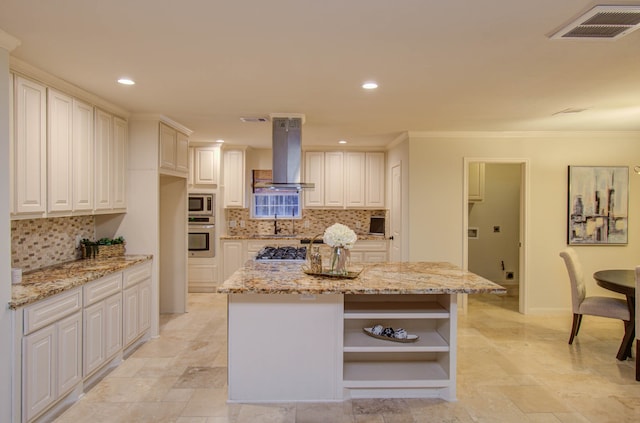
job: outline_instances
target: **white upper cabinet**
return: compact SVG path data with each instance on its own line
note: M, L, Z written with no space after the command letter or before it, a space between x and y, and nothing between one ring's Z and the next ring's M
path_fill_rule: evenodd
M13 209L16 214L30 214L36 216L44 214L46 206L45 200L46 196L46 87L16 75L14 89L14 138L12 151L13 155L11 159L13 180L12 181L13 198L15 203Z
M95 166L94 170L95 178L94 182L95 192L95 209L98 213L126 211L126 169L128 125L126 121L96 108L95 119Z
M194 150L194 159L195 163L194 170L194 185L217 185L218 181L218 175L220 147L197 147L192 150Z
M305 152L305 176L304 181L308 183L314 183L315 185L313 189L307 189L303 190L304 202L305 207L320 207L324 206L324 174L325 170L324 159L324 152Z
M73 102L73 128L72 167L73 171L72 180L73 185L72 198L74 211L85 211L89 213L93 211L94 191L94 111L92 106L74 99Z
M189 141L186 135L163 123L160 123L159 154L159 168L161 173L170 174L170 175L186 177L189 169L189 160L188 156L189 152L188 145Z
M372 208L385 208L385 152L367 152L365 158L365 207Z
M189 145L189 138L184 134L180 132L177 132L176 141L176 171L185 173L188 173L189 169L188 153Z
M245 154L244 150L237 150L225 150L223 154L223 182L224 186L223 193L223 204L225 208L245 207Z
M385 200L385 152L305 152L305 182L315 183L315 189L304 189L304 207L370 208L384 208Z
M363 152L345 152L345 166L344 170L345 174L345 207L365 207L365 163L366 154Z
M485 175L485 164L478 162L469 162L468 185L468 202L479 202L483 201L484 197Z
M94 186L95 198L94 202L96 210L108 210L112 208L111 191L111 174L113 155L111 144L113 137L112 133L113 129L113 117L109 114L96 108L95 115L95 173Z
M113 143L112 148L114 160L111 165L112 178L111 182L112 202L112 209L120 211L125 211L127 205L126 200L126 183L127 161L128 135L128 125L126 121L118 117L114 117L113 122Z
M48 205L47 209L48 213L63 212L70 212L72 208L72 188L73 140L73 101L71 97L49 88L47 102L48 132L47 155L47 199Z

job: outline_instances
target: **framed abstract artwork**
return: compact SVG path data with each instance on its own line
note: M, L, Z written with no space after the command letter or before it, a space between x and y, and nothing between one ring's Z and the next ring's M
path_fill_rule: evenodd
M569 245L618 245L627 244L628 234L628 208L629 186L629 171L627 166L568 166L568 220L567 241Z

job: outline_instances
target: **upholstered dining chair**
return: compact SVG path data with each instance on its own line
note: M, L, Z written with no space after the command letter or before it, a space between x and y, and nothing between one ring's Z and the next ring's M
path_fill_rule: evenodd
M571 344L578 333L583 315L589 315L619 319L628 322L630 319L630 312L626 300L611 297L593 296L587 296L581 264L577 255L573 248L568 248L560 252L560 255L564 260L569 276L571 290L573 317L573 322L570 336L568 344Z
M640 314L639 310L640 304L640 266L637 266L635 270L635 280L636 284L635 297L635 317L636 321L635 325L636 345L636 381L640 381L640 321Z

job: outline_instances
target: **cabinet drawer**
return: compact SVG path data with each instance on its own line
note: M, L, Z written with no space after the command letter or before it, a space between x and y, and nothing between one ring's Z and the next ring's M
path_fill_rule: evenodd
M357 241L353 247L352 251L381 251L386 252L387 248L387 240L365 240L363 241Z
M84 293L84 305L85 307L119 292L122 290L122 273L118 271L118 273L104 277L88 284L83 287Z
M124 276L124 287L126 288L134 285L141 282L146 279L151 277L151 263L146 263L137 266L131 269L125 271Z
M24 309L24 335L28 334L38 329L42 328L75 312L79 311L82 307L82 295L81 288L79 287L74 289L57 295L29 306Z

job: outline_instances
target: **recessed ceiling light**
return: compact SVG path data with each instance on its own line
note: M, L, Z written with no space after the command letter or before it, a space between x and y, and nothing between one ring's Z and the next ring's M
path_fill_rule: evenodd
M364 83L363 83L362 87L363 89L372 90L378 88L378 84L376 82L372 81L368 81Z
M126 78L121 78L117 80L117 82L123 85L135 85L135 83L132 79Z
M222 139L218 139L214 142L219 143L223 143L226 142Z
M348 142L345 140L339 140L338 143L341 144L345 144Z

